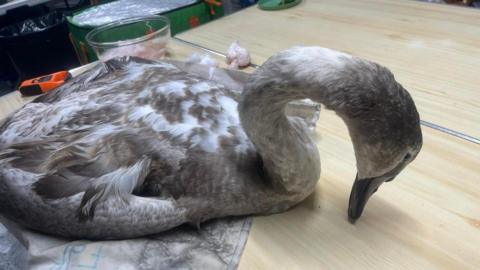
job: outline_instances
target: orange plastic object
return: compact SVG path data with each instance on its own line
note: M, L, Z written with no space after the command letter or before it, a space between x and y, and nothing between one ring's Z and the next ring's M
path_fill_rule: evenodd
M18 89L23 96L29 96L38 95L47 92L60 86L66 81L71 78L71 74L67 71L62 71L54 73L47 75L41 76L36 78L23 81Z
M208 4L210 7L210 13L213 17L215 14L214 6L221 7L219 6L223 6L222 5L221 1L215 0L204 0L204 2Z

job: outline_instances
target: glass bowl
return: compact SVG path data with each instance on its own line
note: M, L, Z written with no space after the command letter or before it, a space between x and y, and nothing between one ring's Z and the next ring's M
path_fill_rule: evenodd
M134 56L154 60L162 58L166 52L166 46L170 38L170 22L167 17L154 15L146 17L135 17L114 22L95 28L86 35L86 40L95 52L98 57L102 62L115 57L126 56Z

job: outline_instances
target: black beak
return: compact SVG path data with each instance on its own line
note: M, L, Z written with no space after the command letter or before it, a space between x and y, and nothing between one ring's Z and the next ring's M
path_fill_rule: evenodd
M363 179L358 179L358 174L353 185L351 192L349 202L348 215L350 223L354 224L359 217L361 216L365 206L367 202L371 195L377 191L379 186L385 181L384 177L373 178Z

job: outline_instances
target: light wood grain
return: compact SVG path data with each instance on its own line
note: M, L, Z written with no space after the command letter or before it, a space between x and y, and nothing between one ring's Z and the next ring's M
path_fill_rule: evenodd
M390 68L398 79L412 94L418 106L422 119L480 138L480 96L478 92L479 87L480 53L480 11L473 9L403 0L361 0L357 1L339 0L305 0L298 6L287 10L271 12L260 10L255 6L179 35L178 37L224 53L232 41L237 40L251 51L255 64L261 64L272 54L295 45L314 45L332 48L380 63Z

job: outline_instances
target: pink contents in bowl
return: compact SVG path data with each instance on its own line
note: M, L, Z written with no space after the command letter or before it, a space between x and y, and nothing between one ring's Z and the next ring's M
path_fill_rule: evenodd
M96 53L97 57L102 61L121 56L135 56L147 59L155 60L161 58L165 55L167 43L170 38L170 23L167 17L161 16L150 16L144 17L131 18L107 24L96 28L87 34L86 40Z

